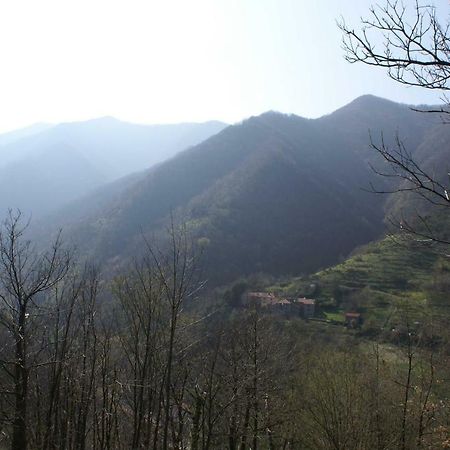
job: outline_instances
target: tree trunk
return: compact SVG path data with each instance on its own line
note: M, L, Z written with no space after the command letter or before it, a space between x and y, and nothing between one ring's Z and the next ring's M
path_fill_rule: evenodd
M24 331L26 316L26 309L22 308L20 312L19 323L19 329L16 342L15 386L15 410L13 426L13 432L11 450L27 450L27 406L28 384L28 372L25 365L26 363L25 359L26 351L25 346Z

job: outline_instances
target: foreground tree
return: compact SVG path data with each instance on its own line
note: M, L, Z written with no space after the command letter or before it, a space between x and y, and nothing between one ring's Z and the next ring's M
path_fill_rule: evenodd
M384 69L390 78L402 84L441 91L443 95L444 105L436 109L426 109L422 112L440 113L445 119L450 112L448 99L445 94L450 90L450 21L447 16L445 21L439 20L436 8L428 3L422 3L418 0L408 6L403 2L396 0L387 0L383 6L379 5L370 7L369 17L361 19L360 29L356 31L343 20L339 24L343 37L343 46L346 60L351 63L360 63ZM379 153L385 163L385 168L381 169L373 168L375 172L394 181L393 188L389 190L379 190L372 185L373 193L415 193L429 205L446 208L450 206L450 188L447 177L438 176L431 170L427 170L404 145L398 136L394 147L388 146L382 138L380 144L371 139L371 147ZM426 239L446 244L450 243L446 236L435 230L425 218L419 214L418 223L410 223L408 218L395 219L396 225L403 230Z
M45 314L45 309L42 304L42 296L56 286L67 274L71 264L71 255L63 247L59 235L49 249L42 253L37 252L25 237L27 225L22 222L21 212L14 213L10 211L8 219L4 222L0 232L0 324L5 331L4 335L7 339L2 352L1 365L5 376L12 382L13 388L9 393L14 399L12 423L12 450L26 450L28 442L28 414L27 409L29 397L29 384L30 372L41 364L37 358L40 349L36 349L32 344L35 328L36 320L39 314Z
M428 3L422 3L417 0L408 8L403 2L396 0L389 0L382 6L371 6L369 17L361 19L361 29L357 31L347 25L345 21L341 21L339 26L343 33L343 47L346 53L346 59L351 63L360 62L385 69L389 77L396 81L406 85L446 91L450 90L450 38L449 33L450 21L442 22L437 18L437 9ZM440 112L446 112L443 108Z
M131 271L124 276L117 277L113 286L113 291L117 304L117 332L123 356L121 384L124 388L123 400L127 405L130 434L130 448L185 448L183 442L186 438L188 426L186 422L186 382L190 366L186 362L186 349L193 347L185 335L186 324L180 323L185 304L193 300L202 285L198 275L198 257L185 227L178 227L172 222L168 230L166 243L159 246L146 241L146 255L140 261L136 261Z

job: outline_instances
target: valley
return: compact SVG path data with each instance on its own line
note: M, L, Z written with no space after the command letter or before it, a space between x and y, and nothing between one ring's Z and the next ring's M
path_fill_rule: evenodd
M202 0L107 1L41 0L37 2L0 2L0 335L0 450L437 450L450 448L450 6L445 0L396 1Z

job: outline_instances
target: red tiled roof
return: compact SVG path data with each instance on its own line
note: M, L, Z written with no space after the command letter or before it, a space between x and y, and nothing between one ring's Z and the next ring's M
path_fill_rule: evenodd
M297 304L298 303L305 305L313 305L315 304L315 300L311 299L301 298L297 300Z
M274 303L279 304L290 304L291 302L286 299L276 299L278 300Z
M248 292L248 294L246 294L250 297L257 298L274 298L274 294L265 292Z
M277 305L287 305L292 303L286 299L276 297L274 294L265 292L249 292L248 294L248 298L251 299L258 299L260 302L262 306Z

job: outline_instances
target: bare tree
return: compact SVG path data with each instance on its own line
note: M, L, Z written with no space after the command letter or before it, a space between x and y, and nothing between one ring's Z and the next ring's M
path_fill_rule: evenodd
M168 240L158 246L144 239L146 254L142 260L135 263L132 269L127 275L116 278L113 288L113 292L118 304L117 315L117 335L122 354L123 377L119 378L123 389L124 415L127 421L126 426L131 430L129 444L133 448L186 448L184 442L189 435L187 404L189 373L188 349L192 347L191 343L183 332L182 314L185 303L194 297L202 285L197 275L197 256L185 226L176 226L173 219L168 230Z
M391 187L381 189L370 183L370 192L381 194L395 194L404 195L409 200L411 195L415 195L422 203L422 207L415 208L414 216L410 213L403 214L399 217L389 217L388 220L391 226L400 231L405 235L413 236L417 240L426 244L431 242L444 245L444 250L450 243L450 237L445 229L427 216L431 206L434 212L438 214L445 212L450 206L450 185L438 178L435 173L426 169L416 161L414 157L397 135L394 147L389 147L382 136L378 144L371 137L371 148L381 156L385 164L381 168L371 164L372 171L381 176L392 180Z
M161 284L154 272L154 267L147 258L142 264L136 263L131 273L126 276L118 277L114 282L113 293L118 302L117 320L119 321L117 333L124 357L124 377L120 382L125 389L124 399L131 414L131 448L146 448L157 439L159 428L157 423L161 415L162 391L160 387L161 380L164 376L161 365L161 356L164 346L164 342L162 334L162 299Z
M415 0L412 7L408 7L400 0L387 0L384 6L371 6L370 11L370 17L361 19L361 29L356 31L341 20L339 26L343 33L343 47L345 51L347 61L352 63L359 62L369 65L384 68L392 79L403 84L445 91L450 90L450 52L449 21L442 23L438 20L436 8L428 3L422 4L419 0Z
M36 316L42 313L41 302L41 296L57 285L67 275L71 262L71 256L69 252L63 249L60 234L56 239L48 251L38 253L25 237L27 223L23 224L20 211L15 213L11 212L0 230L0 324L6 331L8 339L2 352L1 363L2 368L12 381L13 387L11 394L14 398L11 447L12 450L27 450L29 425L27 410L29 394L29 382L30 372L40 364L36 354L32 346L33 326Z
M351 63L360 63L384 69L390 78L402 84L442 91L444 106L432 109L427 108L420 111L438 113L446 117L450 112L449 103L445 94L450 88L450 20L439 21L437 9L433 6L416 0L407 6L404 2L397 0L388 0L382 5L371 6L368 18L361 18L359 30L355 30L342 19L338 24L343 34L343 46L346 60ZM416 194L428 204L438 208L446 208L450 206L450 189L447 177L438 176L425 168L404 145L398 135L394 146L388 146L383 138L376 144L371 137L371 146L381 157L385 164L383 169L371 167L376 173L392 180L391 189L381 189L371 186L372 192L379 193L389 193ZM425 216L418 212L418 221L411 223L408 217L396 218L390 221L402 230L427 240L448 244L449 239L434 229Z
M190 299L197 293L201 286L197 279L197 258L185 226L177 227L172 220L168 230L169 242L166 250L161 250L147 244L147 250L153 262L157 276L162 287L162 295L168 310L168 328L166 348L164 387L165 398L163 415L162 440L162 449L165 450L170 447L169 425L172 406L171 395L174 371L175 352L179 318L185 302Z

